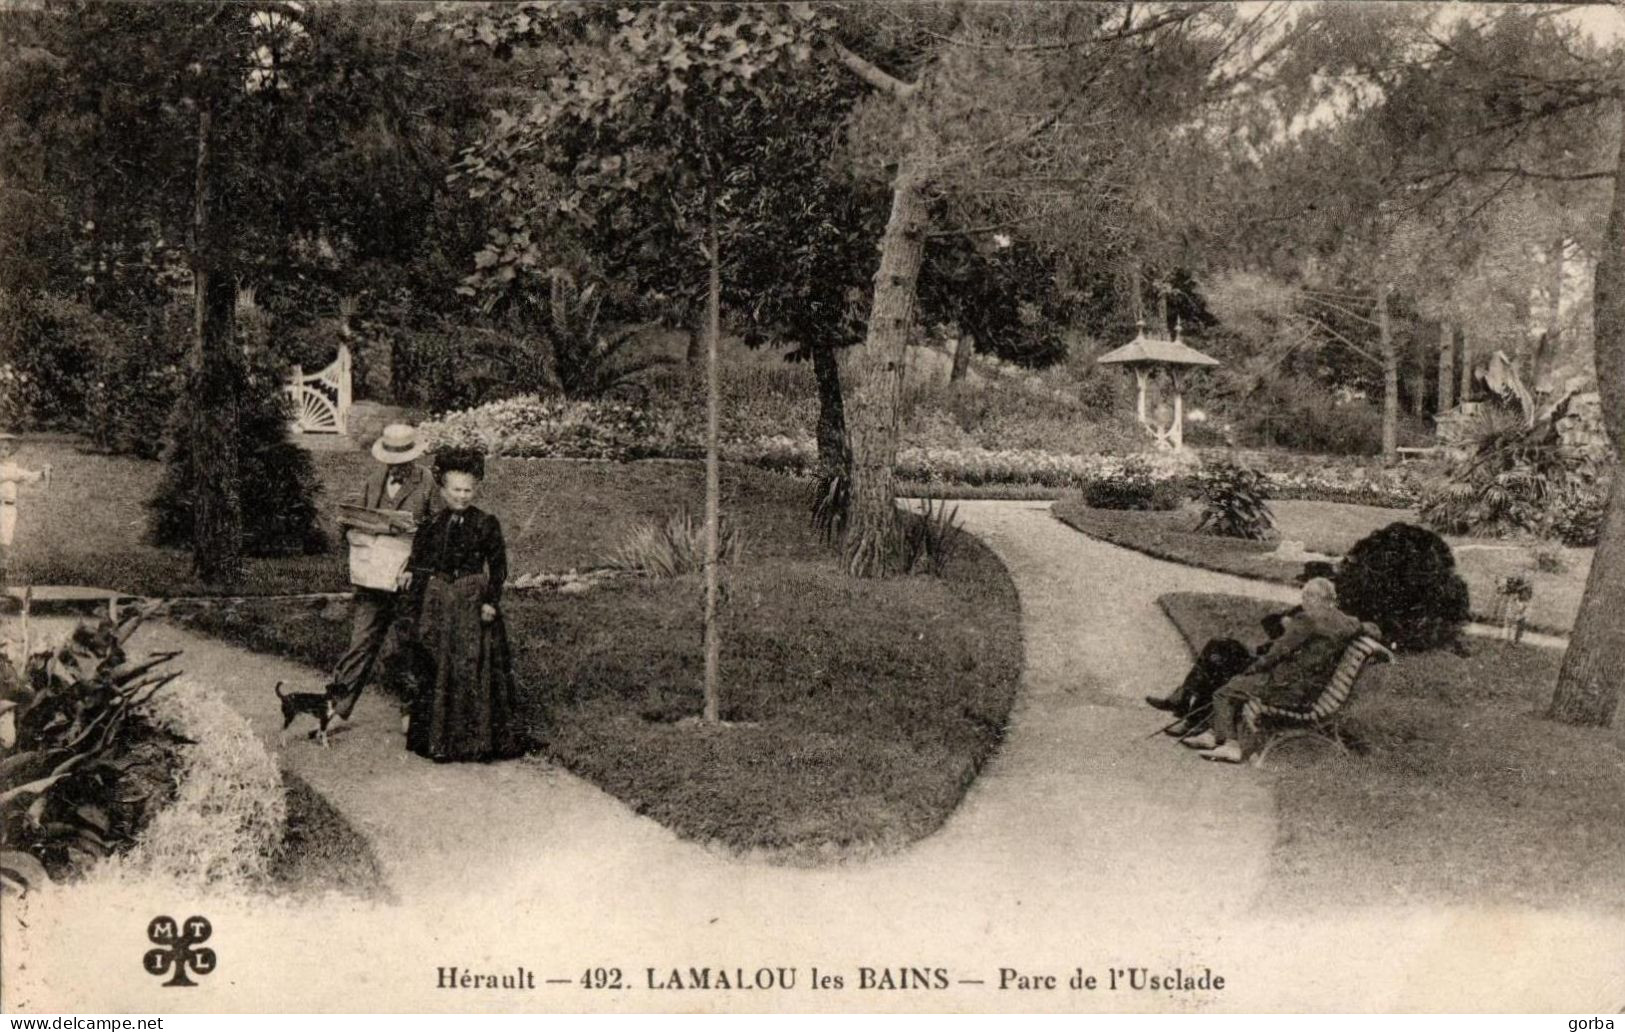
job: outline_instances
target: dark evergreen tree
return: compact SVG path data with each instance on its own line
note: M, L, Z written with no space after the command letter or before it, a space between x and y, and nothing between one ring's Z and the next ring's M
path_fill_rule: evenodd
M279 367L266 348L250 348L245 362L237 365L239 381L232 392L240 401L236 418L238 474L232 487L242 501L244 554L252 556L315 554L325 551L329 542L318 518L319 481L309 453L288 439L290 413ZM159 545L190 548L197 491L190 435L183 430L192 413L184 399L173 417L163 477L152 503L151 535Z

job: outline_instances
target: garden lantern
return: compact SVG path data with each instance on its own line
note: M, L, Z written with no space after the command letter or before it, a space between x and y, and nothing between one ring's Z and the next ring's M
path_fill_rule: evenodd
M1183 399L1179 376L1182 367L1218 366L1218 361L1184 344L1177 324L1173 338L1147 336L1143 320L1138 323L1138 334L1131 342L1098 357L1097 364L1122 364L1134 373L1138 385L1137 404L1137 419L1152 435L1159 447L1177 451L1183 449ZM1166 428L1162 427L1147 414L1147 388L1149 377L1159 367L1165 369L1174 395L1172 420Z

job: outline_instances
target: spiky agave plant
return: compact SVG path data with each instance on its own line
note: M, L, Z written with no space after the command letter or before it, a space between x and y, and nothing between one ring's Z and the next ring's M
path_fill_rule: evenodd
M614 553L608 557L608 565L617 569L627 570L658 578L671 577L703 571L705 560L705 523L697 519L684 507L663 521L646 523L633 528ZM724 565L736 564L743 552L743 534L724 519L719 526L718 561Z

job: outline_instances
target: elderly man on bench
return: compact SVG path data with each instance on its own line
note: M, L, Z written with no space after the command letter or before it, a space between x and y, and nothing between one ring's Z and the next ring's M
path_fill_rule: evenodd
M1184 740L1185 746L1201 750L1204 759L1237 764L1244 758L1239 737L1242 713L1250 699L1274 708L1294 709L1310 707L1335 670L1347 645L1360 634L1380 634L1377 629L1338 609L1335 586L1326 578L1316 578L1304 584L1302 610L1287 618L1285 631L1269 652L1253 663L1244 673L1214 693L1211 730Z

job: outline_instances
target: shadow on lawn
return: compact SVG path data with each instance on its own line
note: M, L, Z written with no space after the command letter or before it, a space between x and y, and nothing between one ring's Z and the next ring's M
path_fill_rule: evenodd
M1275 784L1279 826L1269 883L1258 902L1264 908L1293 910L1342 905L1385 905L1419 902L1625 910L1625 755L1616 731L1572 727L1543 719L1562 654L1556 650L1473 640L1465 657L1442 651L1401 655L1395 664L1375 667L1360 679L1349 719L1365 748L1363 754L1344 758L1332 750L1272 756L1270 769L1253 773ZM1229 595L1171 594L1159 602L1193 649L1215 635L1253 640L1270 603Z

